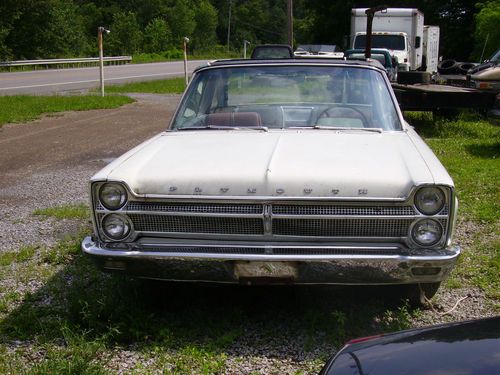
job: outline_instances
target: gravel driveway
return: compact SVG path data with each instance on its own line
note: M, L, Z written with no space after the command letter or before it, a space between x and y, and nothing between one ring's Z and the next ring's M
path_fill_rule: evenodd
M74 233L79 226L72 221L51 219L41 220L33 216L34 209L87 201L87 182L90 177L112 159L165 128L179 99L178 95L134 95L138 102L116 109L65 113L25 124L9 124L0 129L0 218L0 252L16 250L27 244L51 246L68 234ZM332 288L326 287L304 288L199 288L194 285L169 288L169 295L181 295L188 305L181 308L190 310L202 302L206 307L237 306L250 318L241 328L240 334L225 351L225 373L230 374L314 373L320 369L326 354L332 354L339 344L328 340L329 333L319 324L315 326L315 316L303 317L297 307L311 306L320 315L327 315L334 311L346 311L347 317L366 308L366 301L378 296L385 299L383 288ZM440 322L495 315L494 307L487 303L484 294L477 288L464 287L456 289L442 288L438 294L435 309L424 310L409 317L412 327ZM134 367L145 368L154 373L154 359L135 349L135 344L109 351L108 368L114 372L125 373ZM383 309L368 314L363 326L375 328L399 320L406 310L391 304L388 311L382 301ZM458 230L458 240L466 245L469 228L467 223L460 223ZM452 313L444 315L439 313L451 307L462 296L468 296ZM342 330L345 317L333 316ZM310 328L300 327L303 319L307 320ZM11 345L30 345L24 342Z

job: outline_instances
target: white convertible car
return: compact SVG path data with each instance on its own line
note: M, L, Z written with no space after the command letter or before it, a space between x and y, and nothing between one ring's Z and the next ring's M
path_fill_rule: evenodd
M409 284L420 298L432 296L453 267L461 251L452 241L457 205L452 179L428 146L404 120L383 67L372 61L349 61L289 59L285 60L230 60L213 62L196 70L168 129L123 155L96 174L89 182L94 234L84 239L81 248L105 270L122 271L138 277L169 280L227 283L366 284Z

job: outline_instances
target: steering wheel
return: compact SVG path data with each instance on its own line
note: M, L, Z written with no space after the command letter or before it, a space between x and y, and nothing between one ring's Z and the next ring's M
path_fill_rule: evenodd
M349 118L360 119L363 124L364 129L369 127L369 122L365 115L358 109L349 106L343 105L334 105L336 106L331 106L327 108L318 115L317 119L324 118L342 118L340 117Z

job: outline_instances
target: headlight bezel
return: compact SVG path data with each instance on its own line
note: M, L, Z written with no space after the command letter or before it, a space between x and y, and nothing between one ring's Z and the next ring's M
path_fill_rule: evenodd
M446 192L439 186L433 185L429 185L427 186L423 186L418 188L415 193L413 197L413 204L417 211L421 214L427 216L434 216L439 214L447 204L448 200ZM425 191L431 189L436 190L441 196L441 203L439 207L432 211L427 211L420 206L418 202L419 195L424 193Z
M134 231L133 223L131 221L128 216L117 213L111 212L102 217L99 223L100 231L105 238L109 241L114 242L121 242L127 240L131 235ZM111 219L115 217L120 220L125 224L128 229L122 236L118 237L114 237L109 234L106 230L106 221Z
M433 247L442 242L445 233L445 229L440 221L434 218L430 217L423 217L412 224L410 228L410 237L413 242L420 247ZM415 232L418 226L424 222L433 222L439 229L439 236L436 237L435 241L428 243L424 243L418 240Z
M97 190L97 198L99 202L106 210L115 211L119 210L127 204L128 200L128 191L123 184L116 182L104 182ZM119 204L116 206L112 206L105 202L103 198L103 190L108 187L113 187L117 189L117 190L121 190L121 196Z

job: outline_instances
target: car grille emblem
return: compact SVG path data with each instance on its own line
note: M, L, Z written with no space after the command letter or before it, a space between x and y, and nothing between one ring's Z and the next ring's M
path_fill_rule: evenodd
M333 195L338 195L339 191L339 189L332 189L332 191L331 191Z
M366 189L359 189L358 191L358 195L366 195L368 194L368 190Z
M257 189L255 188L248 188L247 191L247 193L252 194L256 193Z
M175 186L170 186L169 189L170 192L175 192L177 189L177 187Z
M202 191L203 190L199 187L195 187L194 192L197 193L201 193Z
M264 232L268 235L272 234L272 208L271 204L265 204L263 207L264 228Z
M303 190L305 194L310 194L311 193L313 189L309 188L306 188Z
M280 195L284 193L285 191L284 189L280 188L279 187L276 191L276 193Z
M229 188L225 187L221 188L220 187L220 192L225 193L229 191Z

